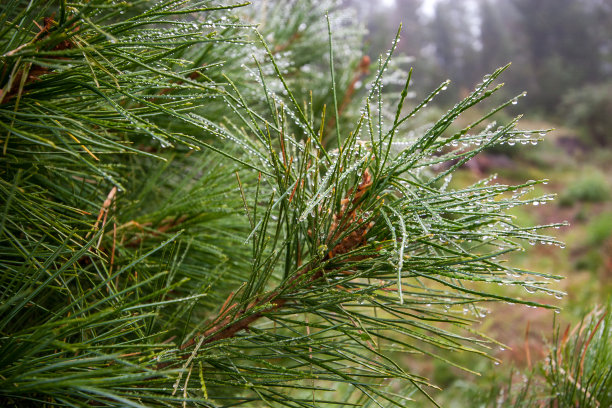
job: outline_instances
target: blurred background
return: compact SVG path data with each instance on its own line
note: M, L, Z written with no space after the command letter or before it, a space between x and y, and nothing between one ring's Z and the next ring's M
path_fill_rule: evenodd
M470 92L484 75L512 61L511 67L500 78L506 84L498 96L500 102L527 91L527 96L506 112L507 120L520 113L525 114L519 125L526 129L556 129L536 145L504 146L476 157L452 182L467 184L495 172L503 182L520 183L529 179L550 179L534 194L557 193L557 200L548 204L516 211L518 221L529 225L568 221L570 225L550 233L567 244L565 249L538 244L513 258L512 263L528 269L565 276L558 286L568 294L561 300L538 299L564 308L557 316L548 310L498 304L490 305L491 313L482 326L486 333L506 344L492 353L502 361L500 366L481 358L466 356L463 364L482 373L480 377L450 368L444 363L410 357L410 363L446 390L436 397L445 406L462 406L496 384L507 380L512 369L525 370L544 357L554 332L553 320L563 328L576 323L595 306L609 303L612 284L612 0L346 0L343 4L367 30L363 51L374 61L387 51L401 22L402 32L397 54L406 56L400 64L405 71L413 66L412 97L418 102L444 80L451 79L453 86L435 100L429 111L433 119ZM462 118L466 123L484 112L488 105L468 114L475 116Z

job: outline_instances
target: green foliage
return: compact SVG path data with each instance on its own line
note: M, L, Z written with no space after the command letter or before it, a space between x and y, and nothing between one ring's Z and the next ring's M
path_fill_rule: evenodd
M511 368L509 372L498 368L485 372L484 377L478 379L478 386L468 381L456 380L452 387L444 395L447 407L459 407L470 406L482 408L506 407L519 408L545 407L550 408L597 407L609 407L612 396L612 336L610 308L595 307L584 316L579 324L562 328L560 324L555 324L553 337L546 349L546 358L540 361L534 361L533 368Z
M501 89L494 83L505 67L484 78L473 92L427 126L414 129L410 123L425 105L449 86L445 81L413 109L403 109L412 74L407 74L400 95L382 92L392 52L379 60L361 99L352 97L367 70L345 26L320 15L322 5L295 2L278 9L245 9L204 1L177 1L120 3L98 0L81 3L12 0L1 5L0 58L0 125L2 129L0 228L0 402L5 406L43 405L52 406L321 406L337 404L405 406L416 391L427 395L428 380L399 365L393 355L416 352L458 366L441 355L441 349L485 355L490 340L469 327L484 314L482 302L499 301L539 305L533 300L499 294L497 283L558 296L545 274L516 269L503 262L504 254L522 250L526 240L559 244L536 227L518 226L506 211L516 206L547 202L551 196L524 198L539 181L515 185L496 184L491 177L459 190L448 188L452 172L486 148L542 132L515 130L517 119L476 132L493 114L512 104L519 94L458 131L450 127L461 114ZM254 29L255 18L266 22L261 32Z
M594 142L601 146L608 146L612 141L609 135L609 129L612 128L612 83L609 82L601 84L588 86L570 92L564 96L560 109L561 113L565 116L569 124L582 127L586 130L586 137L587 141Z
M572 332L566 331L561 338L558 331L549 357L546 373L546 379L551 388L550 394L560 407L589 406L612 406L612 320L609 308L604 310L595 310Z
M596 171L592 171L587 174L584 174L580 177L572 182L561 195L560 200L560 204L566 206L571 206L578 202L596 203L608 200L610 196L610 187L604 175Z
M588 239L588 244L594 246L599 246L601 245L612 236L612 213L608 212L597 215L591 222L590 222L587 229Z
M566 408L581 407L606 407L612 405L612 319L609 308L595 308L575 327L568 326L563 333L558 325L554 339L544 363L524 377L522 382L514 383L510 379L510 387L498 390L495 400L491 398L487 406L522 407L540 406Z

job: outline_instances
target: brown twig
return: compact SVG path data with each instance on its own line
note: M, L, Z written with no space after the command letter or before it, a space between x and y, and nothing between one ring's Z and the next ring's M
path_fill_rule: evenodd
M347 197L341 200L341 208L338 214L334 214L332 224L330 229L331 231L328 241L333 242L352 224L356 222L360 224L363 223L363 219L356 217L361 205L354 206L358 201L362 197L372 184L371 175L367 169L363 174L362 181L358 187L352 199L348 198L353 195L352 189L348 191ZM373 225L369 224L363 225L359 228L353 231L329 252L329 259L337 255L347 253L364 242L366 234ZM349 204L352 204L352 209L347 215L345 212Z
M86 238L90 236L93 232L98 230L98 226L100 222L104 217L103 227L106 221L106 216L109 208L117 192L117 187L112 187L105 200L102 205L95 223L93 228L86 236ZM99 242L98 245L99 247Z
M164 220L160 226L156 229L149 232L151 236L158 236L175 227L183 223L188 219L188 215L182 215L169 220ZM150 225L150 223L140 224L135 221L130 221L119 228L123 228L133 225L141 229L144 232L139 236L134 237L124 245L130 247L137 247L145 238L144 231L146 226Z
M276 45L272 51L272 54L275 55L283 51L288 48L300 38L301 38L302 34L301 32L295 32L289 39L286 43L282 44Z
M525 351L526 355L526 361L529 369L533 368L532 367L532 363L531 360L529 342L529 335L530 321L528 321L526 327L525 331L524 346Z
M590 344L594 336L603 320L606 317L607 313L606 311L601 317L593 329L586 342L584 346L584 349L581 356L580 363L580 376L582 376L584 366L584 362L587 351Z
M569 334L570 326L569 323L565 331L562 339L558 348L557 349L557 363L560 367L561 363L562 354L561 352L563 348L567 342L569 338Z

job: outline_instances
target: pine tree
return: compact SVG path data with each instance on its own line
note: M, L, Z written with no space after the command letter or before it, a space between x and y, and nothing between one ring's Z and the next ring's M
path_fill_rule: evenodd
M504 255L530 242L559 243L536 228L519 227L505 210L518 205L540 204L552 198L529 193L541 180L513 186L495 183L492 176L464 189L450 187L453 171L490 146L539 139L546 131L517 131L517 118L499 127L489 119L521 96L509 100L467 126L457 127L456 118L501 88L494 83L506 67L498 69L434 123L424 124L419 115L427 104L450 85L445 81L419 104L407 99L412 73L394 68L391 58L399 33L389 53L374 63L360 53L360 33L330 2L308 1L226 5L200 0L54 2L9 0L0 5L0 125L2 132L0 226L0 401L3 406L287 406L406 406L414 392L426 393L432 384L397 361L399 353L415 353L447 361L440 351L451 350L486 355L485 345L495 342L469 327L484 314L483 302L502 301L538 306L537 302L504 294L498 283L556 295L546 275L514 268L504 263ZM400 92L393 91L402 76Z

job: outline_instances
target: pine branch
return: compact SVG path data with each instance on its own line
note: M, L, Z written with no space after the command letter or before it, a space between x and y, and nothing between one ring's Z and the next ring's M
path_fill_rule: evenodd
M505 211L515 206L548 201L551 197L525 196L540 182L532 181L515 186L494 183L492 177L463 188L453 186L449 177L461 164L488 147L517 140L536 140L542 131L518 132L515 119L502 126L482 124L512 99L462 129L454 123L458 116L495 93L500 68L435 123L425 127L414 123L422 109L449 85L445 82L416 106L407 100L410 74L400 95L382 92L383 70L393 68L392 53L379 60L367 93L360 99L357 81L366 78L359 35L331 17L325 22L320 2L283 2L265 12L202 1L177 1L121 3L93 0L83 4L11 0L1 6L0 56L0 127L3 135L0 217L1 282L4 290L0 295L0 402L13 407L28 401L50 405L154 406L263 404L292 407L329 403L403 405L413 392L427 393L430 381L403 368L390 352L419 353L472 372L443 356L442 349L486 355L487 336L477 336L468 326L482 316L481 303L495 300L540 305L532 300L489 288L500 283L558 296L540 273L518 270L497 259L533 240L560 245L537 228L520 227ZM242 21L266 21L261 33ZM394 391L389 379L402 381L402 396ZM331 140L326 126L331 120L337 134ZM326 118L325 107L334 103L336 113Z
M359 208L358 202L372 184L370 173L366 169L354 195L351 190L342 201L342 208L334 217L328 242L335 242L339 237L343 236L339 243L321 260L320 264L307 266L295 274L278 288L267 293L256 297L243 311L236 310L230 314L231 309L236 309L239 304L235 303L226 308L224 304L216 318L212 322L212 327L183 344L180 348L183 350L194 345L198 338L204 338L202 345L233 337L239 332L248 328L267 313L272 313L280 309L291 299L296 295L293 291L299 288L307 288L315 282L325 277L325 264L334 263L336 256L355 251L366 244L366 235L372 225L370 224L361 227L344 236L351 223L356 221ZM349 201L351 210L349 216L345 215ZM363 223L363 219L357 222Z

